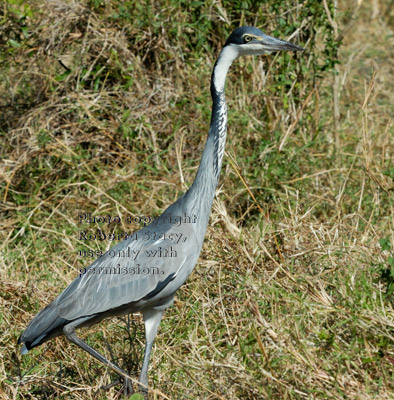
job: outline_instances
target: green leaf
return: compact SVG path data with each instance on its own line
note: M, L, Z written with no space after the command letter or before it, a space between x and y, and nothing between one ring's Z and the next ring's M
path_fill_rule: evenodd
M140 394L134 394L128 399L131 400L144 400L144 397Z
M384 171L383 170L383 174L390 177L390 178L394 179L394 167L388 169Z
M23 45L22 44L13 39L9 39L8 43L13 47L15 48L19 48Z
M383 251L387 250L390 251L391 249L391 247L389 239L385 238L383 238L379 240L379 243Z

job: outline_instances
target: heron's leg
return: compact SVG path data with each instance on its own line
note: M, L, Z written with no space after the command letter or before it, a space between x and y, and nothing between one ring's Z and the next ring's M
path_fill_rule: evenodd
M144 357L140 378L139 380L140 384L139 388L142 393L146 395L148 391L148 370L150 355L160 322L163 314L163 310L155 310L151 310L143 311L143 316L144 320L145 330L146 343Z
M90 346L77 336L75 332L75 328L84 322L85 318L83 319L78 319L64 326L63 331L68 340L75 344L87 352L98 360L105 365L109 367L113 370L120 375L124 382L124 394L128 396L134 393L133 388L130 377L127 372L122 369L115 364L111 362Z

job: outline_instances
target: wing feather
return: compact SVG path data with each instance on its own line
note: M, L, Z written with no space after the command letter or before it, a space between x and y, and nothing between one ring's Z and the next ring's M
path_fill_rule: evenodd
M196 255L191 248L195 246L194 239L196 235L194 224L186 224L178 226L163 224L158 227L149 225L134 234L134 235L113 247L89 266L81 277L77 277L59 296L56 300L57 310L60 317L71 320L81 317L104 312L108 310L145 299L151 299L158 295L170 282L175 280L179 272L185 264L193 263L192 268L199 257L190 258L190 254ZM138 253L134 260L129 255L134 255ZM157 239L157 235L166 239ZM153 236L150 240L142 239ZM175 239L181 237L177 244ZM156 233L155 237L149 233ZM183 283L184 279L178 285Z

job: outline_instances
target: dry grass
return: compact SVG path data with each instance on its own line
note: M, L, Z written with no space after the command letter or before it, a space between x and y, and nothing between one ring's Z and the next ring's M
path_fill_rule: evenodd
M358 1L348 15L344 1L330 20L344 37L335 74L327 72L313 85L299 72L286 94L286 110L278 91L272 96L274 76L297 62L291 58L247 59L234 65L228 81L229 133L226 159L201 258L193 274L177 294L175 305L166 312L153 350L150 372L151 397L157 399L391 399L394 395L394 320L393 307L394 269L393 184L392 79L393 35L389 1ZM89 212L95 215L157 215L191 184L205 140L210 109L208 83L214 55L225 37L213 34L207 38L204 51L193 53L186 44L196 27L180 35L179 28L188 15L168 1L162 11L169 18L158 38L153 28L124 23L120 16L114 16L116 2L55 1L35 4L33 15L26 18L31 33L23 40L11 13L0 27L0 40L5 36L22 44L0 60L4 79L0 81L1 192L0 298L1 302L1 398L43 399L50 398L85 399L120 398L121 385L99 390L118 378L63 338L57 338L21 357L16 340L33 316L71 282L88 262L76 256L79 249L104 249L111 244L78 241L78 214ZM143 344L143 331L140 316L135 315L127 324L115 318L81 333L93 346L137 376ZM220 2L208 5L209 18L219 25L232 17ZM308 50L303 61L305 68L312 64L315 52ZM240 178L245 180L260 209ZM315 49L323 48L322 41L315 41ZM143 10L136 8L133 16L143 15ZM121 226L120 230L138 229L134 226ZM175 13L178 26L170 20Z

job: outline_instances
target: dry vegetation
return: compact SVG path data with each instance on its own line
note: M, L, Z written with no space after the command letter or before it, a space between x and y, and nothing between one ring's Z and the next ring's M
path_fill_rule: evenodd
M394 47L392 3L387 0L340 2L335 13L331 3L311 8L312 1L283 1L273 15L272 6L251 4L250 10L216 1L184 5L181 1L146 2L53 0L39 1L6 0L0 7L0 168L1 224L0 259L1 383L0 396L5 399L119 399L122 385L99 389L118 379L111 372L61 337L51 341L21 357L16 340L33 316L67 286L89 262L76 254L81 248L103 249L111 244L78 241L78 215L158 215L192 183L207 131L210 112L209 79L214 60L230 29L242 23L255 24L284 38L291 36L308 50L301 56L281 55L237 61L230 73L227 90L229 106L229 136L221 179L200 261L186 285L179 290L174 306L166 312L153 351L150 371L151 399L392 399L394 395L394 319L393 138L392 125L393 105ZM143 327L137 314L129 320L112 319L82 333L88 342L136 376L143 347ZM119 230L137 230L136 226L121 226ZM109 233L114 226L99 226ZM334 64L337 49L340 64ZM95 232L97 226L82 226ZM239 176L248 183L248 192ZM309 7L309 17L302 14Z

